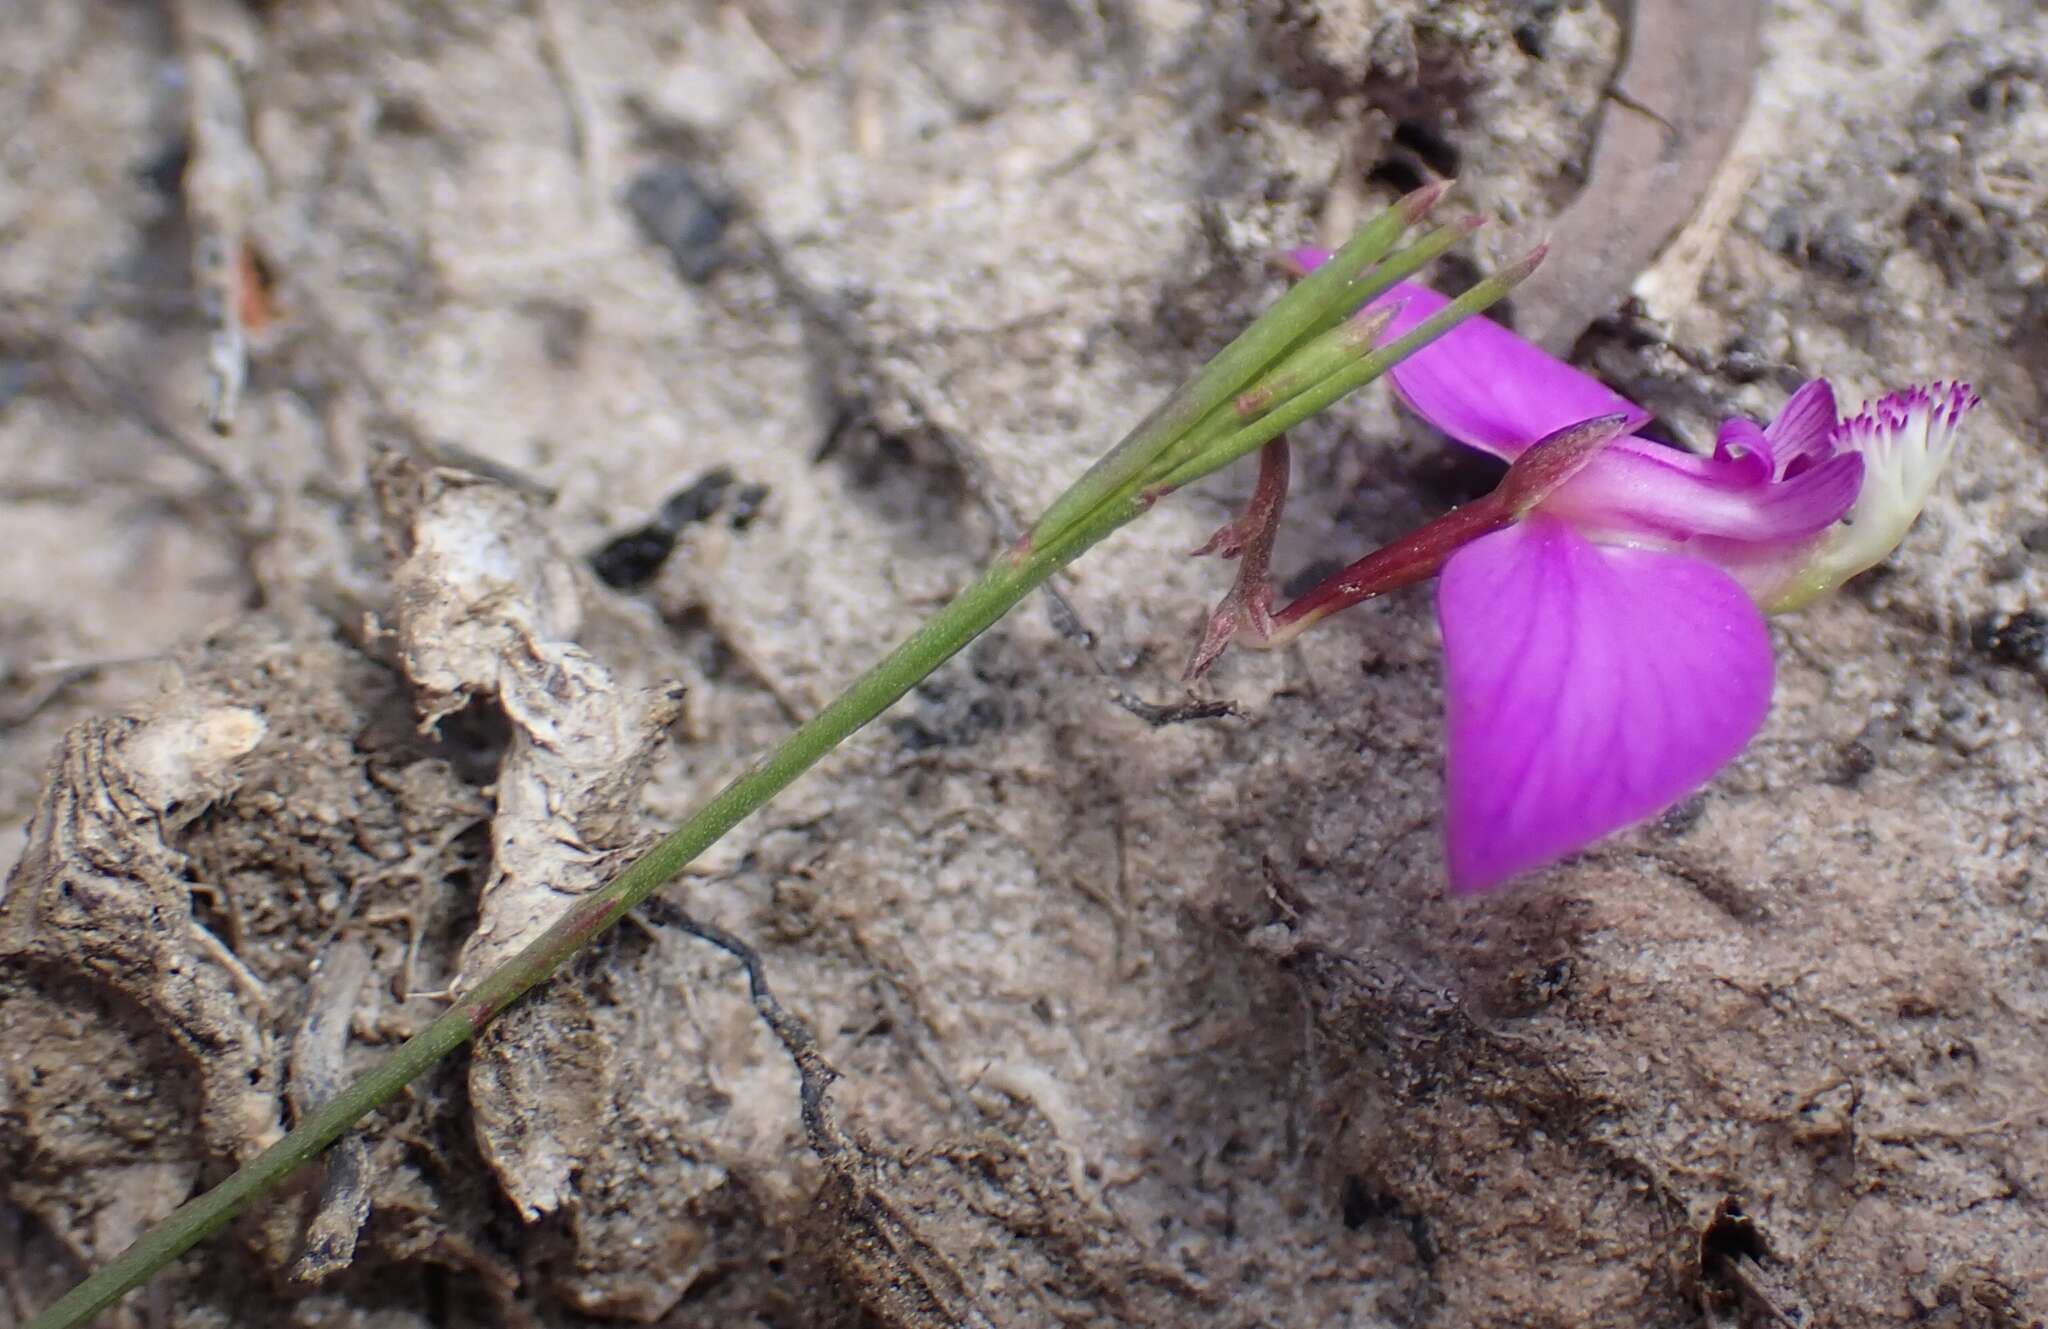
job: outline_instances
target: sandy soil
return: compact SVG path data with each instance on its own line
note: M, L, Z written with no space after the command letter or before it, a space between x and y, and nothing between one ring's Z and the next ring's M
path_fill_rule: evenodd
M1598 153L1643 106L1707 143L1736 74L1643 84L1649 52L1704 50L1660 2L1201 0L695 0L691 3L11 0L0 80L0 865L0 1326L11 1325L439 1010L440 995L788 729L964 582L994 546L1276 291L1275 249L1334 236L1401 188L1455 172L1466 204L1500 217L1451 276L1507 255L1603 187L1560 233L1615 259L1521 298L1518 314L1696 442L1824 372L1851 400L1929 377L1970 378L1986 397L1950 485L1888 568L1777 627L1778 702L1760 740L1698 798L1505 896L1455 903L1441 893L1439 678L1427 595L1377 602L1275 654L1228 656L1202 690L1235 713L1154 724L1224 569L1183 557L1249 487L1230 475L1121 534L724 844L680 888L392 1107L305 1185L235 1226L114 1313L119 1324L461 1325L2041 1325L2048 1303L2048 486L2040 422L2048 370L2048 19L2028 0L1812 0L1768 9L1741 128L1675 184L1615 189ZM1279 562L1294 571L1389 538L1486 483L1375 392L1297 435L1298 492ZM807 1121L795 1062L749 1001L741 966L688 919L739 937L840 1078ZM672 556L592 563L690 487ZM225 327L246 341L247 382L220 397Z

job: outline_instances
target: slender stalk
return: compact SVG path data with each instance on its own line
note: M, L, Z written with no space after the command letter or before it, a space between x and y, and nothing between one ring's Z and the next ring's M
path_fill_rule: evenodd
M1302 340L1351 307L1347 288L1359 273L1382 258L1407 229L1429 212L1449 188L1449 181L1416 190L1361 229L1323 265L1278 299L1270 309L1205 365L1202 370L1053 502L1024 540L1027 545L1072 526L1148 468L1162 450L1168 448Z
M1477 216L1467 216L1435 228L1363 270L1346 284L1344 301L1310 333L1323 331L1421 269L1484 225L1485 219Z
M1276 405L1269 413L1178 462L1172 453L1148 478L1144 492L1152 502L1237 460L1323 410L1352 391L1383 374L1395 364L1447 332L1458 323L1497 302L1537 268L1548 249L1541 244L1517 262L1475 284L1438 313L1395 341L1354 361L1313 386Z
M1345 268L1333 262L1325 270L1337 280L1304 282L1232 345L1235 369L1223 374L1213 364L1105 460L1058 500L1026 541L996 556L983 575L757 764L734 779L675 830L456 1000L449 1010L226 1180L177 1209L110 1262L26 1324L23 1329L73 1329L217 1229L482 1028L513 1002L557 970L574 952L682 872L690 862L1003 616L1049 576L1152 506L1162 489L1146 480L1147 468L1170 469L1172 485L1207 473L1258 445L1244 440L1278 416L1296 423L1440 334L1450 323L1500 297L1533 263L1510 270L1511 280L1484 282L1407 337L1332 374L1253 425L1222 437L1220 420L1238 421L1232 400L1351 297ZM1442 191L1411 197L1342 250L1351 274L1386 250ZM1201 425L1202 453L1177 467L1161 458ZM1141 437L1150 451L1131 449Z

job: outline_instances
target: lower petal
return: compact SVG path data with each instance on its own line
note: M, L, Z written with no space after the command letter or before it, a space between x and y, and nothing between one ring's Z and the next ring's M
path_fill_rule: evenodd
M1709 778L1744 748L1768 712L1773 669L1767 628L1747 593L1721 570L1684 554L1592 544L1556 518L1539 515L1474 542L1452 558L1442 574L1438 603L1445 648L1448 731L1446 829L1451 888L1462 893L1484 890L1578 850L1599 837L1662 811Z

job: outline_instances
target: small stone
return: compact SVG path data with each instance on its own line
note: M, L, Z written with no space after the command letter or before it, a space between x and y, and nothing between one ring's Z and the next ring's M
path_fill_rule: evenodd
M2031 608L2010 614L1987 614L1972 625L1971 640L1973 646L2003 664L2038 671L2048 667L2048 616Z
M731 202L701 183L691 169L676 161L652 167L635 178L626 191L625 204L648 238L669 251L682 278L693 285L707 281L729 258L721 243L732 216Z
M613 538L590 557L591 570L607 585L620 590L636 590L653 580L673 551L677 536L686 526L707 520L719 510L726 494L735 482L733 474L722 466L709 471L665 500L655 519ZM740 495L742 501L755 488L765 497L765 486L748 486ZM735 529L744 528L736 515Z

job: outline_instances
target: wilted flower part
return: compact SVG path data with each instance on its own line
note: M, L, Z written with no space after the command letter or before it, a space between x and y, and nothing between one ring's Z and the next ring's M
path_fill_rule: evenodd
M1952 454L1960 421L1978 401L1966 386L1944 383L1891 396L1843 422L1827 381L1804 385L1769 425L1731 419L1706 457L1629 436L1608 443L1504 528L1481 528L1442 563L1437 607L1445 645L1448 725L1446 841L1452 889L1483 891L1671 806L1735 757L1764 722L1774 673L1762 611L1798 607L1886 557L1910 527ZM1598 416L1640 427L1648 412L1495 323L1475 317L1393 368L1390 377L1401 398L1446 435L1511 461ZM1385 558L1375 554L1272 616L1275 640L1324 611L1381 593L1357 572ZM1404 281L1374 303L1395 307L1384 336L1397 338L1447 303L1436 291ZM1320 262L1318 251L1295 251L1288 260L1303 270Z

